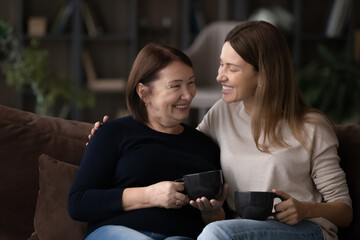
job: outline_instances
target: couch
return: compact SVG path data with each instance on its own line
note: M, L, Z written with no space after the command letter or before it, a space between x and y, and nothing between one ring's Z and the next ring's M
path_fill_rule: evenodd
M92 124L88 123L38 115L20 110L0 105L0 240L22 240L26 239L33 240L73 240L80 239L85 226L82 222L73 221L67 214L67 196L70 186L78 167ZM348 228L340 229L339 234L339 239L360 239L360 125L337 125L336 129L340 144L339 151L342 166L346 173L354 210L354 220Z

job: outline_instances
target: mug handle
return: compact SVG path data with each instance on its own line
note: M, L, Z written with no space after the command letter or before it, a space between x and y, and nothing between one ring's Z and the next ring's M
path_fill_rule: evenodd
M174 183L179 182L184 183L184 178L180 178L175 180L172 182L176 182ZM183 194L187 195L187 192L185 188L184 189L182 192Z
M184 178L180 178L173 181L174 182L184 182Z
M285 201L286 199L283 197L275 194L276 196L275 195L274 199L277 198L281 200L281 201ZM272 212L271 216L275 217L276 214L280 212L274 211L276 212Z

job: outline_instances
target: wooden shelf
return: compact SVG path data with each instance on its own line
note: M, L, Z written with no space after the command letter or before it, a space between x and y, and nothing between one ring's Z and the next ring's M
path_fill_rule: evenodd
M12 1L0 0L0 14L13 23L16 31L23 44L28 44L33 37L29 36L27 27L29 18L36 16L46 17L48 26L48 31L44 36L34 37L40 41L42 48L48 49L51 60L50 64L57 72L70 76L76 85L81 86L95 92L102 92L101 98L107 93L115 94L118 90L123 97L122 103L125 107L124 91L125 84L133 62L139 49L149 41L159 41L184 50L191 44L195 34L190 17L190 9L195 9L205 24L220 20L229 20L233 21L246 20L253 11L259 8L280 5L293 14L295 18L293 30L288 37L288 41L293 54L296 69L300 69L312 56L316 45L321 42L332 47L353 50L352 33L353 29L360 26L360 20L354 13L359 7L359 3L353 0L351 1L354 5L350 19L344 35L337 38L329 38L325 36L326 23L334 0L315 1L310 0L179 0L86 0L91 5L95 7L95 16L102 26L102 32L94 36L88 36L87 27L81 12L81 2L85 0L16 0ZM60 35L50 34L50 29L60 8L69 2L73 2L74 10L65 27ZM93 64L96 71L96 78L89 78L83 63L82 51L88 49L93 58ZM98 120L79 115L73 118L90 121ZM92 109L91 117L96 114L97 109Z

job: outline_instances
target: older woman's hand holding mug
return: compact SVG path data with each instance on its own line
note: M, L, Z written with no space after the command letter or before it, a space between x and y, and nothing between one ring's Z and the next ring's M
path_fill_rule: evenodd
M165 181L148 186L147 191L147 195L150 202L152 202L155 206L169 209L172 208L180 208L189 203L189 201L190 201L188 197L181 192L184 191L184 184L179 182Z

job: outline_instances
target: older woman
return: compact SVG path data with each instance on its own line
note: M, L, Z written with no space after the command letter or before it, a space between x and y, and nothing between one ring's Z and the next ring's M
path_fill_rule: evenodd
M92 138L87 147L69 196L69 212L73 219L89 222L86 234L86 240L99 239L185 239L194 238L200 233L206 222L222 218L224 214L220 203L216 208L215 215L210 211L201 212L189 205L189 199L182 192L184 188L183 184L173 182L185 174L219 169L219 148L209 137L181 122L188 117L191 102L196 92L195 80L190 59L179 50L162 45L148 44L139 53L135 61L129 77L126 91L128 107L132 115L123 118L107 121Z

